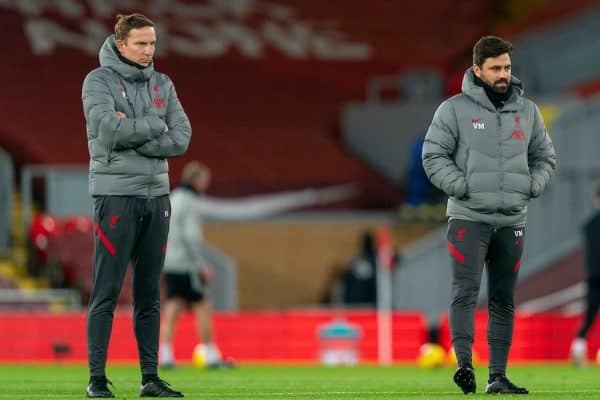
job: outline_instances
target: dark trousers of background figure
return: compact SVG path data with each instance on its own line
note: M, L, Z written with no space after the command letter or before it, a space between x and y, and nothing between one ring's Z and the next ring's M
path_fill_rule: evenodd
M600 210L597 210L583 226L584 244L586 260L586 283L587 287L585 317L578 332L577 337L585 339L595 319L598 310L600 306Z
M120 196L101 196L94 199L94 218L95 224L93 282L92 291L89 303L87 319L88 359L91 376L105 375L107 353L112 327L113 315L129 261L131 261L134 308L134 328L142 374L157 374L159 332L160 326L160 279L165 255L171 211L169 197L165 196L151 199Z
M587 283L586 306L584 320L578 332L577 337L585 339L596 317L598 310L600 307L600 275L587 279Z
M495 228L487 224L477 222L454 219L449 222L447 235L449 252L451 256L452 280L452 301L449 314L452 342L460 364L471 363L471 353L474 331L474 314L481 281L484 264L487 266L489 303L488 342L490 353L490 374L505 374L508 355L512 340L514 320L514 294L523 248L525 231L524 227Z

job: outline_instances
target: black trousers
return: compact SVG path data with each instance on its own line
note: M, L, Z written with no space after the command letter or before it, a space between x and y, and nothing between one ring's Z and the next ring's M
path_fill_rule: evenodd
M471 363L472 347L474 331L474 313L480 288L483 265L487 266L489 305L488 303L489 319L487 332L490 355L490 374L505 373L508 355L512 340L514 320L514 293L523 249L525 229L521 227L513 227L497 228L483 223L454 219L449 222L447 237L452 267L452 301L449 315L452 341L459 363Z
M165 255L171 211L169 198L167 195L152 199L117 196L103 196L94 198L95 212L95 225L93 283L88 309L87 320L88 357L90 376L105 375L107 353L112 327L113 315L122 286L127 266L131 260L132 267L134 310L134 328L142 374L157 374L158 347L160 323L160 279Z
M586 308L584 320L578 332L577 337L585 339L596 317L598 310L600 307L600 276L596 276L592 277L588 277L587 281Z

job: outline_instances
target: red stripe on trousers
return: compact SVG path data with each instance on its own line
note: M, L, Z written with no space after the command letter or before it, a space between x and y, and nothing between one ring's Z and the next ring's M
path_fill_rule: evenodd
M519 259L519 261L515 264L514 271L515 273L518 272L521 266L521 259Z
M101 228L100 228L98 224L96 224L95 227L95 231L97 234L100 240L111 255L114 256L116 255L116 249L114 246L108 239L105 235Z
M464 255L460 253L450 241L447 241L447 245L450 253L454 259L456 259L459 263L464 264Z

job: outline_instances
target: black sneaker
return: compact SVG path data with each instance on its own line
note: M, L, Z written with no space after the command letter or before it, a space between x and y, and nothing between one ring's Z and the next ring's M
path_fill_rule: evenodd
M460 366L456 371L453 379L456 385L460 387L464 394L472 393L476 393L476 383L474 371L472 367L468 366Z
M114 387L111 381L104 376L100 377L91 377L88 385L86 391L86 396L89 398L115 398L114 394L110 391L107 385L109 383Z
M486 394L494 394L498 393L503 394L529 394L528 390L525 388L518 387L511 382L504 376L496 376L492 381L487 383L486 390Z
M182 393L171 389L169 383L160 379L152 380L141 386L140 393L140 397L185 397Z

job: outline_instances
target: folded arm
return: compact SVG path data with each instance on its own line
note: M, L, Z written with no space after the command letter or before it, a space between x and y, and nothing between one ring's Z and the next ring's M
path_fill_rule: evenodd
M117 150L132 149L160 136L165 131L166 125L158 116L151 115L140 118L130 118L118 115L115 106L115 101L108 85L99 74L89 74L84 81L82 92L83 107L86 120L91 128L89 134L96 138L109 149Z
M168 127L168 131L162 135L145 143L135 150L144 156L161 158L181 156L187 150L191 137L191 127L187 116L178 98L174 86L169 79L169 95L167 104L166 121Z

